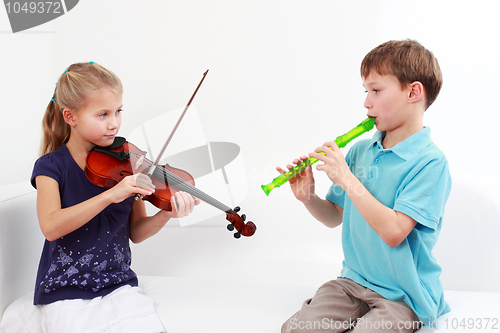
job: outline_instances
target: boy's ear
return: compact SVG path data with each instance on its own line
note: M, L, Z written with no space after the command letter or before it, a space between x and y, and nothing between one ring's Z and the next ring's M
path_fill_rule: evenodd
M72 128L75 124L76 126L76 120L74 111L70 109L66 108L61 112L66 123L70 125Z
M410 84L409 96L409 101L413 102L414 103L419 101L423 99L425 94L423 85L420 81L416 81Z

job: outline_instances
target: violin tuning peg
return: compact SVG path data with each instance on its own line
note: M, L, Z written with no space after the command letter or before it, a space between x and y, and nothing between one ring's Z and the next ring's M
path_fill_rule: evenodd
M234 212L239 212L240 211L240 207L238 206L237 205L234 209Z
M240 232L236 232L234 235L235 238L238 239L241 237L241 233Z
M234 229L234 225L231 223L227 225L227 229L230 231L233 231Z
M246 216L247 215L243 214L241 216L242 221L245 221L246 220Z

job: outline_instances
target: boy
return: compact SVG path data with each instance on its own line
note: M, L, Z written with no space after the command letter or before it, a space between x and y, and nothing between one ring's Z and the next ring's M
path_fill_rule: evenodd
M439 277L441 269L431 252L440 233L445 205L451 189L451 180L446 157L432 141L429 128L423 126L423 113L436 99L442 84L442 76L436 57L415 40L385 42L368 53L361 64L361 74L367 95L364 105L368 111L368 116L375 117L377 130L372 139L359 141L349 151L345 158L332 140L308 155L325 162L316 169L325 172L333 183L324 200L314 194L314 179L310 168L290 180L292 191L314 217L327 226L332 228L342 224L342 243L345 257L340 277L321 286L313 298L305 301L301 309L282 326L282 333L299 332L343 332L351 330L362 332L413 332L423 324L432 325L438 317L450 309L443 297L443 290ZM292 163L297 164L307 158L303 156ZM286 172L278 166L279 173Z

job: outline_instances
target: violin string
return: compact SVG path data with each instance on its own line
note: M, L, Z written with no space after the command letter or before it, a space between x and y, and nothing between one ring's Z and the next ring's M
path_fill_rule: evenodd
M231 212L233 210L231 208L225 205L214 198L208 195L197 188L185 180L179 177L175 174L161 167L156 167L153 173L154 174L161 179L163 179L168 183L175 186L184 191L191 194L197 198L227 213Z
M154 173L160 173L156 175L164 179L168 184L178 187L182 190L191 194L197 198L227 213L231 211L231 208L223 204L217 200L203 192L188 182L169 171L163 168L156 168Z

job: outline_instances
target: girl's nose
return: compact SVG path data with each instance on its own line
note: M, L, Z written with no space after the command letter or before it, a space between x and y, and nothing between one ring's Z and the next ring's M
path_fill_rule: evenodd
M119 123L117 117L110 117L110 122L109 120L108 127L111 129L116 129L119 125Z

